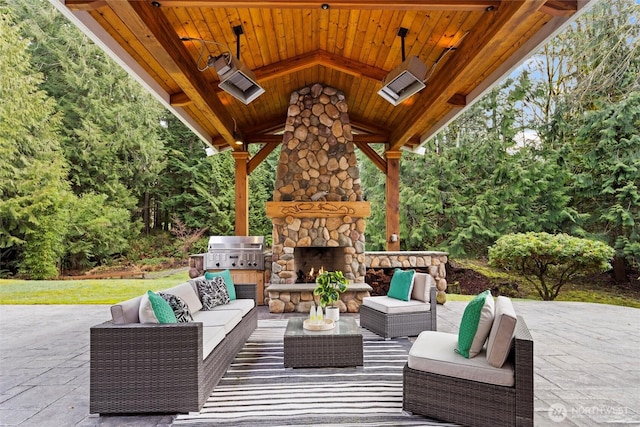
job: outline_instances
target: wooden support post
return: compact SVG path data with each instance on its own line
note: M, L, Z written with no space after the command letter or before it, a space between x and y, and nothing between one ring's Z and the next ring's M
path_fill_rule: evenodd
M400 240L399 233L400 227L399 196L400 174L400 166L401 151L386 151L385 156L387 161L386 182L386 233L387 251L400 251Z
M234 151L232 154L235 161L235 236L249 236L249 193L248 169L249 153L246 151Z

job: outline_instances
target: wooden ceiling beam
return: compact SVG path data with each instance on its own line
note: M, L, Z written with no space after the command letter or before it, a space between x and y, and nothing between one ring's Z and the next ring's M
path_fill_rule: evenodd
M130 2L118 0L106 0L108 4L132 32L151 54L172 76L181 87L186 97L192 100L195 105L209 116L213 125L227 143L233 147L234 138L233 131L234 127L232 117L223 105L211 86L197 69L189 53L180 41L180 37L176 33L162 11L148 2Z
M540 9L540 11L552 16L569 17L576 13L578 9L578 0L548 0Z
M429 120L429 111L436 105L444 105L457 93L458 87L456 83L462 76L469 76L478 75L483 72L487 60L500 44L530 15L536 12L545 4L547 0L528 0L526 1L507 1L502 3L499 8L486 12L473 29L441 69L437 70L425 89L416 95L413 104L407 111L403 119L395 129L391 136L389 146L390 151L398 150L423 129L432 126L424 124Z
M266 144L248 161L248 172L249 174L258 167L260 163L266 159L277 146L276 144Z
M245 142L251 144L281 144L283 139L283 135L269 134L265 134L259 135L257 134L245 135Z
M454 94L448 101L449 104L456 106L465 106L467 105L466 96L467 95L459 94Z
M252 127L244 127L243 130L244 136L250 138L253 136L267 134L272 134L284 128L286 117L286 111L283 115L273 116L269 118L262 120L260 124Z
M378 167L386 176L387 170L387 164L386 160L377 153L371 146L364 142L358 142L354 140L354 144L373 162L376 167Z
M180 92L175 94L170 95L170 105L180 107L188 105L192 103L192 101L184 92Z
M357 131L366 132L370 134L379 134L390 135L390 131L377 125L373 124L368 121L350 114L350 122L352 129Z
M252 70L256 77L260 82L276 79L294 72L301 71L317 65L325 66L331 69L339 71L358 78L366 78L377 82L381 81L389 72L339 55L332 54L323 50L317 50L307 53Z
M244 141L249 144L278 144L282 143L283 136L275 134L250 134L245 136ZM388 134L353 134L353 143L376 144L386 144L389 138ZM413 139L410 141L415 143L419 142L417 136L414 141Z
M70 10L77 11L89 11L96 10L101 7L106 6L107 2L104 0L65 0L64 3Z
M401 0L397 1L381 0L341 0L337 1L317 0L302 1L298 0L268 0L264 1L248 0L223 1L209 0L158 0L162 7L192 7L201 8L205 7L226 8L297 9L320 9L322 5L326 3L330 5L330 9L373 10L435 10L458 11L482 11L489 7L497 8L502 1L496 0L458 0L454 1L440 0Z

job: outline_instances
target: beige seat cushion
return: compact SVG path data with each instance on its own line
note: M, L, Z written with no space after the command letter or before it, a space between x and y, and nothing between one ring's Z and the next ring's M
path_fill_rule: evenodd
M110 308L113 324L141 323L140 318L140 303L143 302L143 296L139 296L134 298L115 304ZM171 288L159 291L162 292L172 294L182 298L187 304L192 314L202 309L202 304L198 296L197 291L190 282L186 282ZM145 302L144 310L148 309ZM146 318L147 322L150 319Z
M222 325L217 327L209 327L203 328L203 361L226 336L225 329Z
M386 314L399 314L406 313L425 312L430 311L430 305L431 304L416 300L404 301L384 296L376 296L372 297L367 297L363 298L363 305L371 308Z
M142 296L139 296L134 298L115 304L110 308L113 324L119 324L140 323L139 314L139 309Z
M199 311L193 314L193 322L202 322L204 328L215 326L223 326L227 334L232 331L235 326L242 320L242 314L241 310L220 310L216 311Z
M161 291L161 292L170 294L175 295L181 298L185 301L189 308L192 314L202 309L202 304L197 293L193 287L190 282L186 282L166 290Z
M227 304L221 305L215 307L210 311L233 310L241 310L243 318L255 305L255 301L252 299L238 299L232 300Z
M475 358L468 359L455 352L457 345L457 335L448 333L433 331L422 331L413 344L408 357L408 366L413 369L426 372L475 381L502 386L515 386L514 369L508 361L500 369L489 364L486 359L484 350Z
M496 367L501 367L505 362L511 349L516 327L517 319L516 314L510 299L500 295L496 300L495 304L494 321L490 332L486 350L488 363Z

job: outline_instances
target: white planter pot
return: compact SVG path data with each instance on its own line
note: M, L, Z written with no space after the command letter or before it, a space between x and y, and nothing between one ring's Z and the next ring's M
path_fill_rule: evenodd
M330 319L335 321L336 323L339 319L340 312L339 307L338 307L329 306L325 308L326 314L326 319Z

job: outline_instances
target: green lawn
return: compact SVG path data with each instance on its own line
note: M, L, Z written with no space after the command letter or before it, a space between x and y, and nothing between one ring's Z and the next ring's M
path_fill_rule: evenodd
M156 291L172 287L189 279L187 271L156 279L121 279L65 280L38 281L32 280L0 280L0 304L113 304L142 294L148 290Z
M31 280L12 280L0 279L0 304L113 304L142 294L148 290L156 291L172 287L189 279L187 271L155 279L120 279L64 280L41 281ZM577 301L619 305L640 308L640 300L636 297L621 292L617 292L615 288L601 289L591 286L577 286L569 284L558 296L558 301ZM473 299L472 295L447 294L447 301L467 301ZM537 299L532 289L529 294L532 299Z

